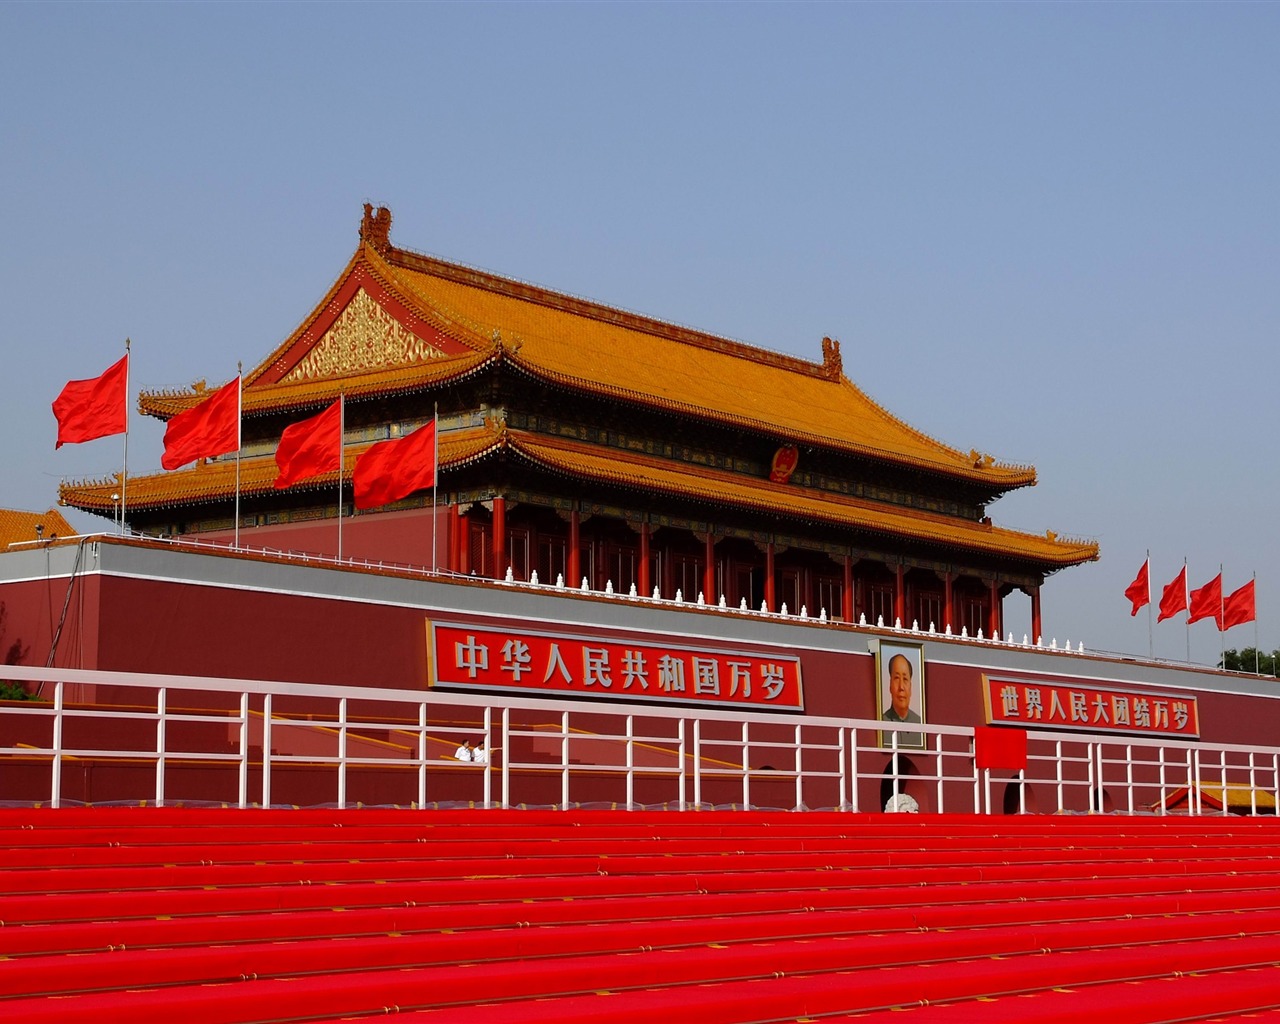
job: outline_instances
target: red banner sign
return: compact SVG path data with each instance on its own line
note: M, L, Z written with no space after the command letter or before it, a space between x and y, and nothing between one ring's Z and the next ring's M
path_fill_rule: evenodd
M514 691L530 694L565 694L673 704L685 703L758 709L804 710L799 658L726 650L682 647L664 643L643 643L600 638L427 622L431 685L454 688Z
M1077 730L1099 733L1118 733L1199 738L1199 724L1196 698L1187 696L1119 691L1085 685L983 676L987 723L1020 725L1029 728L1047 728Z

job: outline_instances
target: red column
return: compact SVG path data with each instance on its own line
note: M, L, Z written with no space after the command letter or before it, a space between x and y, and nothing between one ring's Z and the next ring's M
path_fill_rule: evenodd
M954 630L954 606L953 589L954 573L947 572L943 574L944 586L944 601L942 631L946 632L947 628Z
M580 532L580 517L577 508L570 511L568 551L567 556L567 573L566 586L575 589L581 585Z
M1036 644L1042 636L1040 589L1038 586L1031 588L1030 592L1032 607L1031 611L1032 621L1032 642Z
M768 611L773 611L776 605L775 572L775 552L774 543L771 539L767 544L766 549L765 582L765 604Z
M450 505L449 528L449 546L447 568L455 572L462 572L462 560L461 555L463 534L466 523L462 516L460 505L456 504Z
M470 521L467 515L460 510L458 514L459 529L457 536L457 571L465 576L470 573Z
M990 595L989 628L988 632L991 637L998 639L1002 631L1001 612L1001 606L998 580L993 580L989 583Z
M640 537L638 579L638 594L643 597L649 597L652 591L652 585L650 569L650 527L647 520L641 524Z
M894 606L895 624L900 623L906 626L904 569L900 562L895 568L895 597Z
M704 598L707 604L714 604L718 601L715 592L715 565L714 536L713 532L709 527L705 540L703 587Z
M506 545L505 498L497 495L493 500L492 539L493 579L504 579L507 566Z
M855 620L854 603L852 557L848 554L844 555L843 576L842 607L842 617L847 623Z

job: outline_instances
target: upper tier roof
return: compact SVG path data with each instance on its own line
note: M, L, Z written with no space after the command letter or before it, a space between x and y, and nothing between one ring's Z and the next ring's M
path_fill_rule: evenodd
M883 409L843 375L838 342L823 338L823 362L812 362L711 335L392 246L389 241L390 213L366 208L360 247L323 301L283 343L245 377L243 407L246 415L319 406L342 390L351 398L422 390L476 372L493 361L504 360L523 373L547 383L669 411L691 419L736 426L778 441L843 452L976 483L993 495L1036 482L1034 467L1000 464L989 456L953 449L925 435ZM204 388L141 394L141 411L166 419L204 397Z

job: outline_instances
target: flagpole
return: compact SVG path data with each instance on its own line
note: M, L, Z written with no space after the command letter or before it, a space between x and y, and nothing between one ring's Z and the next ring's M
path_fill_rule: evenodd
M1148 624L1149 630L1149 658L1154 661L1153 621L1151 579L1150 552L1147 548L1146 556Z
M433 479L432 502L432 574L438 573L437 548L437 506L439 461L438 456L439 445L438 418L438 402L433 402Z
M1252 577L1254 584L1254 590L1253 594L1254 600L1255 648L1255 675L1260 676L1260 658L1258 628L1258 621L1256 611L1256 571L1254 571Z
M338 504L337 508L338 528L337 559L340 563L342 559L342 485L343 463L343 446L345 430L345 393L340 391L340 420L338 460Z
M1225 642L1224 617L1224 600L1222 582L1224 570L1223 563L1220 563L1219 582L1219 600L1220 606L1217 621L1220 633L1220 667L1225 669Z
M242 417L243 386L242 369L242 362L238 360L237 365L238 402L237 407L237 439L236 466L234 540L235 549L239 549L240 502L241 482Z
M1189 665L1191 660L1190 655L1190 644L1189 640L1190 636L1189 630L1190 622L1189 589L1189 580L1187 574L1187 560L1184 555L1184 568L1183 572L1184 590L1184 607L1186 610L1186 620L1184 624L1186 635L1186 660Z
M131 368L129 357L131 342L127 336L125 344L126 352L125 387L125 424L122 479L121 480L120 522L118 526L119 535L123 535L124 530L127 490L128 411L129 403L129 376Z

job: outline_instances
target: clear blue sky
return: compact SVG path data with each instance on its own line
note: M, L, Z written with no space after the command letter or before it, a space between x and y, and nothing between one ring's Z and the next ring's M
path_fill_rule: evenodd
M262 359L320 299L354 249L362 201L391 205L396 243L815 360L824 333L841 340L846 374L893 412L946 443L1037 466L1041 484L999 500L990 511L999 525L1098 539L1103 561L1053 576L1044 591L1045 634L1100 649L1147 653L1147 616L1131 619L1122 592L1151 548L1157 590L1189 559L1193 586L1225 567L1228 590L1257 573L1262 648L1280 647L1280 547L1276 542L1280 292L1280 4L37 4L0 4L0 344L4 345L2 506L47 509L62 478L106 475L121 465L119 438L55 450L51 402L67 379L98 374L134 339L134 390L219 382ZM161 426L136 420L130 436L130 470L159 468ZM1187 635L1179 620L1155 627L1156 655L1183 658ZM1208 621L1191 626L1192 660L1215 662L1219 634ZM1027 601L1010 598L1005 613L1017 634L1028 629ZM1252 625L1227 633L1227 646L1253 645Z

